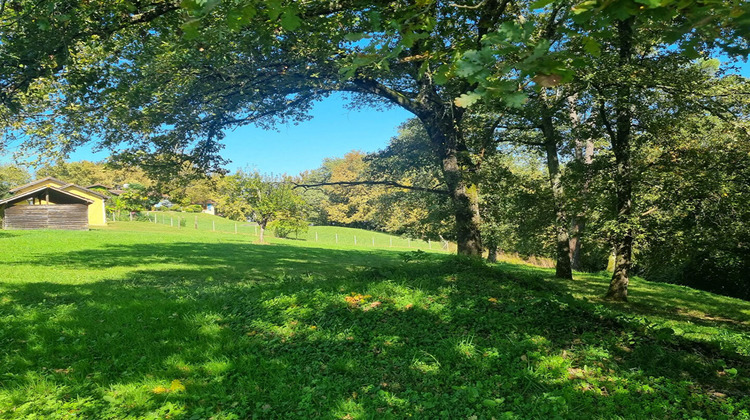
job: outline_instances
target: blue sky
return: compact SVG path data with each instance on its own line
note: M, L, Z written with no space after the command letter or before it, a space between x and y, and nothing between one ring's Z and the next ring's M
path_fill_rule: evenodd
M242 127L227 133L224 143L226 147L222 152L223 156L232 161L226 167L231 171L247 167L266 173L295 175L305 170L314 169L320 166L324 158L339 157L352 150L370 152L384 148L392 137L396 135L398 126L413 116L400 108L393 107L389 109L381 110L370 108L355 111L345 108L346 102L343 95L335 94L315 106L311 113L312 119L297 125L280 126L277 131L267 131L251 126ZM74 153L69 160L103 160L109 155L105 152L93 154L90 148L83 147ZM740 73L746 77L750 77L750 63L740 63ZM0 163L9 161L9 156L0 156Z
M278 126L278 131L267 131L251 126L245 126L229 132L223 142L226 146L221 155L232 161L227 167L230 171L247 167L266 173L295 175L305 170L318 168L325 157L340 157L352 150L371 152L384 148L396 133L399 126L413 115L397 107L383 110L368 108L360 110L352 110L345 108L346 102L343 95L335 94L315 105L311 113L314 119L295 125ZM94 154L89 150L80 149L71 156L71 160L103 160L109 155L105 152Z

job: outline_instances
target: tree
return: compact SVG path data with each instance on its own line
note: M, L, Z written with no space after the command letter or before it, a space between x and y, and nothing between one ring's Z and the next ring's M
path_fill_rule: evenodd
M27 170L22 167L14 165L0 165L0 199L4 198L10 195L10 190L16 187L27 183L31 181L31 177Z
M341 225L372 229L379 227L376 211L376 200L386 192L382 186L365 184L357 185L335 185L336 183L359 182L366 181L369 177L368 163L364 161L365 155L358 151L353 151L346 154L342 159L327 159L323 165L327 174L325 183L332 184L322 187L326 197L322 205L329 221Z
M96 162L86 161L66 162L61 160L38 167L35 174L39 177L45 177L49 176L86 187L90 185L101 184L110 187L120 187L126 184L140 184L149 187L153 185L153 181L140 169L136 167L119 167L107 164L106 162Z
M128 27L134 27L151 22L179 9L179 3L171 1L121 2L66 0L45 0L37 1L18 0L2 2L0 9L0 31L3 41L0 45L0 55L3 59L0 63L0 117L6 120L14 118L31 96L35 95L33 85L40 80L60 73L68 66L75 63L75 57L80 44L89 42L98 43L106 42L108 37ZM72 80L85 83L86 73L82 71L73 74Z
M149 203L149 198L143 189L137 188L129 188L119 195L115 200L114 207L118 212L118 215L121 211L134 212L138 212L145 211Z
M219 204L229 217L240 220L246 220L250 218L257 222L260 230L259 241L263 244L265 231L271 221L286 222L279 225L282 230L292 227L299 231L299 224L306 219L305 204L303 199L294 189L289 179L262 175L256 172L248 173L240 170L235 174L224 177L220 191Z
M478 170L468 151L469 147L465 134L472 111L464 107L475 99L466 93L477 86L467 76L483 72L474 57L488 39L506 40L509 46L492 54L502 55L504 74L512 74L516 60L528 64L541 56L525 34L533 29L533 13L521 4L492 0L468 7L440 1L409 4L373 1L286 3L275 2L216 5L199 2L184 2L193 19L181 26L185 36L172 28L156 27L151 31L137 33L138 42L131 42L135 33L122 32L115 61L108 51L85 50L99 61L89 60L88 74L105 88L96 88L94 83L60 85L66 100L57 107L58 122L45 121L54 127L53 132L67 132L71 146L84 142L92 135L107 139L106 145L128 143L133 148L124 155L142 157L141 164L163 163L168 156L191 158L206 164L218 155L223 129L254 122L263 126L304 119L311 103L335 91L352 92L356 104L365 106L382 102L408 110L421 121L440 164L441 176L451 199L459 253L478 256L482 251L477 187L470 175ZM510 78L492 88L506 92L510 103L519 103L518 84ZM76 135L69 127L87 127L89 136Z
M306 193L319 192L323 196L315 201L320 208L319 213L326 214L326 222L369 228L426 239L455 239L454 230L451 221L451 208L447 190L440 180L440 162L430 145L430 141L418 119L411 119L399 127L399 135L393 138L385 149L366 155L359 152L351 152L341 159L326 159L322 167L315 171L315 178L298 183L298 187L304 187Z

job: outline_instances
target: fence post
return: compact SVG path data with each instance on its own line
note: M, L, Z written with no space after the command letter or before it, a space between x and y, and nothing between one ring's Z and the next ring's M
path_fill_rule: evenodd
M212 231L215 231L215 221L212 220Z
M355 234L354 239L354 245L357 245L357 239Z
M338 243L338 235L336 232L335 237L335 242Z
M376 238L372 237L372 245L374 248L375 244L375 239Z
M433 249L431 247L431 241L432 240L428 239L428 245L429 249Z
M257 235L257 225L254 225L254 235Z
M389 247L390 247L394 246L392 244L393 241L391 240L394 238L390 237L389 240Z
M408 238L408 247L411 248L411 240L412 239Z
M198 218L196 215L194 221L194 226L197 231L198 228Z
M318 242L318 232L315 232L315 241Z
M235 234L239 233L238 232L237 225L236 221L234 225L235 230Z
M181 227L181 218L179 215L177 218L177 228L180 229Z
M170 217L170 226L172 227L174 226L174 222L173 217Z
M133 214L131 211L129 214L130 221L132 222L133 220Z

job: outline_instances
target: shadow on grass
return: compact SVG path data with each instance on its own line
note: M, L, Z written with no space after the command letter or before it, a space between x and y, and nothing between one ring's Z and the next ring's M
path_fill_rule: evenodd
M611 304L601 301L608 289L610 273L577 273L573 281L552 278L553 271L536 267L508 265L501 265L506 271L546 277L567 292L616 307L633 314L652 316L684 323L692 323L709 327L720 327L743 333L750 333L750 302L743 301L682 286L663 283L651 282L638 278L632 280L629 289L630 301L626 303L617 303Z
M500 416L511 412L523 417L630 417L635 406L644 417L672 417L685 412L733 414L732 398L747 402L747 381L735 373L716 374L726 368L748 369L748 360L738 355L722 354L724 366L717 365L718 351L675 336L655 338L639 324L611 316L599 306L573 299L559 283L546 281L547 272L506 267L494 269L462 259L434 257L430 260L402 263L396 254L385 251L348 251L278 245L258 246L236 243L182 243L106 247L35 258L35 264L103 272L101 281L76 285L47 281L1 286L0 307L3 377L1 381L0 414L21 416L74 410L78 416L116 417L170 414L171 418L320 417L347 418ZM120 279L106 279L107 269L129 269ZM169 388L175 379L186 386L185 391Z
M1 230L0 228L0 239L9 238L11 238L17 236L19 235L13 233L6 230Z

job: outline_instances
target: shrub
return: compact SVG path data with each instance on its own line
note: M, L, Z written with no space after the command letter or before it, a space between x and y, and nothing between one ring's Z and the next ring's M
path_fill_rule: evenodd
M194 205L189 205L182 208L183 211L193 213L199 213L203 211L203 209L201 205L197 204L192 204Z
M306 233L308 229L308 225L306 221L301 219L282 219L273 221L269 224L269 228L273 230L276 237L283 238L288 238L293 233L297 239L300 233Z

